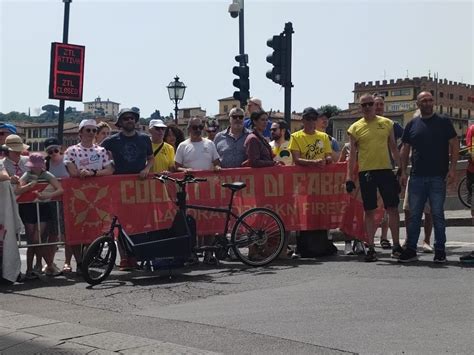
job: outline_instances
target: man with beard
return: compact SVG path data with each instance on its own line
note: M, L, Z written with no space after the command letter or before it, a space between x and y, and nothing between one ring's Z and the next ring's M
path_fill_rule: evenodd
M272 141L270 143L274 156L274 161L280 161L284 163L284 165L292 165L293 163L292 157L291 153L289 149L290 131L287 124L285 120L279 120L272 123L271 128L270 127Z
M120 128L120 132L109 137L102 142L102 146L111 153L114 163L115 174L139 174L140 179L145 179L148 175L152 167L154 159L151 141L148 136L136 131L136 124L139 119L139 114L136 110L125 108L120 111L115 125Z

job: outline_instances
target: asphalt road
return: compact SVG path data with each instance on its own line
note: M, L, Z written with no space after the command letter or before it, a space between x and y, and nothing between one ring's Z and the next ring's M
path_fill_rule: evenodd
M248 268L239 263L224 263L218 269L200 265L193 270L183 269L174 272L171 281L167 272L114 272L106 282L92 288L74 275L46 278L1 289L0 310L21 313L150 339L226 354L337 354L350 353L373 354L471 354L474 331L473 313L474 307L474 277L472 268L459 265L458 256L474 248L473 227L450 227L448 231L448 263L443 265L432 264L432 255L423 254L417 264L401 265L391 258L387 251L382 251L378 262L370 264L360 261L359 256L342 256L343 244L338 244L340 255L332 258L279 261L266 268ZM58 264L63 256L59 253Z

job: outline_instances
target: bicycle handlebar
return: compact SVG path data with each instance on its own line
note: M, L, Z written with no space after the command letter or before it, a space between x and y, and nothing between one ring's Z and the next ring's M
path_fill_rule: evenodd
M155 175L154 178L162 182L163 184L167 180L172 181L181 186L182 186L188 183L193 183L204 182L208 180L205 178L196 178L192 175L190 174L186 174L183 179L181 179L173 178L167 175Z

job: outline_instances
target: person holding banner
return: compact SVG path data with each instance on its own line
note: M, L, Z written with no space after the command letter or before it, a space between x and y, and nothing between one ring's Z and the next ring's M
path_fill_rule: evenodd
M315 168L323 168L327 164L332 163L332 150L329 136L325 133L316 130L316 124L319 114L313 107L308 107L303 110L303 129L292 134L290 139L289 148L292 154L293 160L296 165ZM337 253L337 249L334 245L328 238L328 230L311 230L309 231L302 231L297 238L297 249L292 258L328 256Z
M356 176L354 171L355 163L359 163L359 170L358 179L360 186L365 215L365 223L369 247L365 260L367 262L373 262L378 260L375 250L374 237L377 227L375 223L375 215L377 207L377 190L382 197L385 208L389 216L389 225L393 240L392 257L398 258L403 251L399 241L399 216L398 211L400 186L393 172L387 143L396 165L400 167L400 158L394 135L392 120L375 114L375 101L373 95L366 94L361 97L359 101L363 117L351 125L347 132L350 139L350 152L347 170L346 188L349 194L355 189Z
M152 119L149 124L149 131L151 135L152 147L154 157L154 161L152 169L152 173L167 173L175 171L175 167L174 160L175 155L174 148L169 144L164 141L164 134L166 127L165 123L160 119Z
M279 121L273 122L270 129L271 133L272 140L270 143L274 156L274 160L278 161L282 161L286 165L293 165L293 162L291 152L289 149L289 142L291 133L288 125L285 120L280 119Z

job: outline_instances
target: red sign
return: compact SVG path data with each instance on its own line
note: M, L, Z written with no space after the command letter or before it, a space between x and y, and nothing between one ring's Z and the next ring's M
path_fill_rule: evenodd
M50 74L49 97L51 99L60 99L74 101L82 101L83 91L84 57L85 48L84 46L60 43L53 42L51 48L51 65Z
M323 169L319 169L290 166L256 169L246 168L226 169L219 173L201 172L197 176L207 178L208 182L189 185L188 192L189 203L221 207L228 204L231 191L221 186L223 182L243 181L248 186L235 194L234 209L240 213L252 207L268 207L277 212L284 222L287 230L302 230L342 228L351 236L365 239L362 205L359 199L351 198L345 191L346 164L333 164ZM135 175L122 175L87 179L85 180L72 178L63 180L64 193L63 197L66 234L67 244L90 243L108 228L113 215L117 215L122 225L129 234L168 228L173 220L176 210L174 202L176 195L176 188L170 181L165 185L154 179L140 180ZM189 210L189 214L193 215L197 221L198 232L203 236L223 232L224 215L214 212Z

